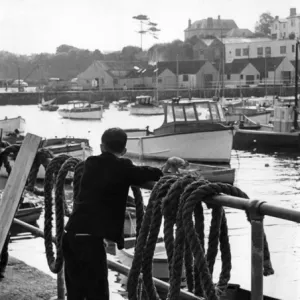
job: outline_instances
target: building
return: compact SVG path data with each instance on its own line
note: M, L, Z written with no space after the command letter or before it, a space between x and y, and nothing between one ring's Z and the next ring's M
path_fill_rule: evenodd
M160 90L174 89L179 88L192 89L208 87L212 87L215 82L217 81L219 73L211 62L203 60L195 60L191 61L166 61L158 62L156 66L149 66L145 72L132 72L125 78L121 81L129 88L134 88L138 85L142 85L146 88L157 88Z
M162 70L167 69L171 71L174 75L176 79L176 85L172 88L186 88L190 89L203 88L209 88L213 86L217 82L219 73L217 69L213 65L211 62L203 60L195 60L191 61L175 61L159 62L157 67ZM178 76L178 84L177 81L177 74Z
M288 32L288 20L286 19L280 19L278 18L280 17L276 16L274 21L271 26L271 33L272 39L278 39L276 40L283 39L287 39L289 35Z
M252 64L255 69L259 72L259 77L257 76L255 82L257 83L259 78L259 83L271 85L285 84L289 84L293 82L294 75L295 69L293 65L290 60L286 57L264 57L266 58L260 57L262 58L255 58L234 60L232 63L233 65L239 63L241 67L243 64L247 65L248 63ZM248 77L248 83L252 78ZM253 74L245 74L248 75L255 75ZM244 74L242 70L241 74ZM246 70L249 71L250 69Z
M184 30L184 34L185 40L192 38L194 36L201 37L214 36L218 37L221 36L225 36L229 31L233 29L238 28L234 20L228 19L221 19L219 15L217 19L209 18L201 20L196 21L192 23L190 19L189 18L188 24L188 28Z
M237 59L230 63L225 64L224 85L226 87L248 86L254 85L258 85L260 82L260 73L258 69L248 60L244 59L240 60Z
M149 63L143 62L136 62L116 61L112 62L106 61L94 61L84 72L80 73L77 77L77 81L78 85L88 89L94 87L100 89L123 89L123 80L132 70L137 69L146 69Z
M253 37L254 33L252 32L248 29L233 28L233 29L226 33L225 37L229 37L230 38L234 37L243 38L241 37L248 38Z
M293 40L273 40L269 38L223 38L222 41L224 43L225 51L225 62L229 63L236 59L254 58L269 57L286 57L290 60L295 60L295 48L296 42Z
M286 18L280 18L276 15L274 22L272 23L271 30L271 35L273 39L289 39L291 35L295 34L295 38L300 38L300 14L297 14L296 8L290 8L290 15Z
M199 40L193 47L193 58L197 60L208 60L217 64L219 64L222 59L222 57L224 46L222 42L217 38L213 38L215 39L199 39Z

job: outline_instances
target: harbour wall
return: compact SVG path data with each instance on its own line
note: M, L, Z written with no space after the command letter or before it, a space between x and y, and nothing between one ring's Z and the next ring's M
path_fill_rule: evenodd
M43 96L45 100L49 100L55 98L57 99L57 104L65 104L69 101L74 100L79 100L96 101L105 100L110 102L118 100L122 97L127 97L132 100L137 96L142 94L147 95L155 96L155 90L105 90L101 91L49 91L44 93L30 92L10 92L0 93L0 105L36 105ZM167 90L159 91L159 100L169 99L178 95L179 95L183 98L187 98L190 94L192 97L211 98L216 94L216 89L205 89L195 90L182 89L178 90ZM266 91L265 87L256 87L254 88L230 89L228 88L224 89L224 96L227 97L251 97L262 97L266 95ZM267 87L267 95L293 96L295 88L291 86L287 87Z

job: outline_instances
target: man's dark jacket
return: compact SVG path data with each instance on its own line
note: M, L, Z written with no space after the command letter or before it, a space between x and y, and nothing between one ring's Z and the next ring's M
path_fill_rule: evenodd
M74 233L89 234L101 237L117 243L119 249L124 247L124 239L123 235L126 205L130 185L141 185L148 181L158 181L163 174L160 169L146 166L134 166L131 160L124 158L119 158L112 154L105 152L98 156L91 156L86 160L78 198L75 202L73 211L66 226L66 231Z

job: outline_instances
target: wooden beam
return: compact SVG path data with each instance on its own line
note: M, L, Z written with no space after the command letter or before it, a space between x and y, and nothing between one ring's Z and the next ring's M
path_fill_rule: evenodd
M31 168L37 152L39 145L41 141L41 137L31 134L27 134L21 146L15 162L11 172L4 189L0 203L0 253L1 253L4 243L11 226L14 217L18 208L19 203Z

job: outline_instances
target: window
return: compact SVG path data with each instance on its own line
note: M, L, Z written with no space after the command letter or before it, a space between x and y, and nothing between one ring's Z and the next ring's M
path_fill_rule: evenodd
M227 74L227 80L230 80L231 78L231 74Z
M286 54L286 46L280 46L280 54Z
M240 77L240 79L243 79L243 74L241 74Z
M258 73L256 78L259 80L260 79L260 75Z
M257 50L257 55L259 56L263 56L263 47L258 47Z
M173 106L174 108L175 117L175 121L185 121L184 113L183 110L183 106L181 105L177 106Z
M189 77L188 74L183 74L183 81L185 82L189 81Z
M162 78L158 78L158 83L162 84L161 83L163 82Z
M271 47L265 47L265 56L271 56Z
M167 114L166 112L167 118L167 123L170 123L174 122L174 119L172 107L171 105L167 105Z
M113 79L113 83L114 85L118 84L118 79L116 78Z
M275 30L279 29L278 28L276 23L275 26Z
M235 55L237 56L241 56L241 49L235 49Z
M292 51L294 54L295 50L295 45L292 45Z
M249 48L244 48L243 51L243 56L249 56Z
M295 20L293 19L291 19L291 26L294 27L295 25Z
M199 51L199 55L204 55L204 49L200 49Z
M196 106L196 110L198 115L198 119L201 120L211 120L211 118L210 111L208 107L208 103L196 103L195 106Z
M186 116L186 120L189 121L195 121L196 119L195 111L194 110L194 106L192 105L187 105L185 106L184 107Z
M212 103L210 104L211 112L213 120L219 121L220 119L220 117L218 111L217 105L216 103Z

